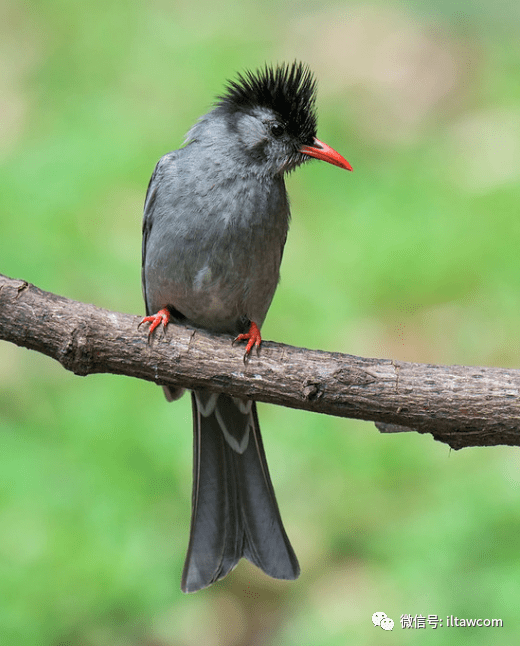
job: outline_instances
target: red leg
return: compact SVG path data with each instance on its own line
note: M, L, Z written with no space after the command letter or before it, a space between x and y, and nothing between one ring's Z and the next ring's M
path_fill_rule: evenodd
M170 317L170 311L166 308L162 308L164 309L159 310L156 314L144 317L139 324L139 326L146 322L150 322L149 333L148 331L149 337L153 332L160 324L162 322L164 328L166 327L169 321Z
M247 340L248 342L245 350L244 361L248 357L254 345L257 349L257 353L258 353L261 342L262 341L260 331L255 322L251 322L249 332L238 335L234 340L233 344L240 341Z

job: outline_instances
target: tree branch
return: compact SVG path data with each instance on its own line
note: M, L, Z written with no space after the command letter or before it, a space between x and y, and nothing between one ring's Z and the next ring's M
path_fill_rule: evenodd
M131 376L165 385L210 389L275 404L338 416L375 421L382 432L416 431L426 433L454 448L503 444L520 446L520 371L495 368L430 365L383 359L362 358L344 354L310 350L264 341L258 358L254 353L245 365L243 361L244 346L231 347L231 338L169 323L165 334L156 332L152 342L148 342L146 328L137 329L141 317L113 312L46 292L24 281L10 279L0 274L0 339L43 353L59 361L63 367L79 375L110 373Z

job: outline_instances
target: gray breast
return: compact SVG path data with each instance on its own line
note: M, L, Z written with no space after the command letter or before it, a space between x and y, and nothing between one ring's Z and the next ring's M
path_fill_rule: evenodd
M261 326L271 302L279 277L279 269L288 226L289 211L283 178L262 179L252 174L238 175L227 168L226 160L209 161L203 154L197 165L197 146L193 144L177 152L174 160L167 156L158 163L163 166L154 191L153 210L143 260L143 279L147 304L152 312L166 305L174 306L194 325L220 331L236 332L238 319L246 317Z

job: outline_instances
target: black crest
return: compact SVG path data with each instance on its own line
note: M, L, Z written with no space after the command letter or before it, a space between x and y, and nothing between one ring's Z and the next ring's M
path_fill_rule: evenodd
M231 112L240 111L247 111L256 107L266 107L274 111L290 134L300 139L312 141L316 134L317 126L317 120L315 108L316 92L316 81L312 73L305 64L296 61L290 65L284 64L276 67L268 66L255 72L247 71L243 74L239 74L237 80L228 82L226 93L218 97L217 105Z

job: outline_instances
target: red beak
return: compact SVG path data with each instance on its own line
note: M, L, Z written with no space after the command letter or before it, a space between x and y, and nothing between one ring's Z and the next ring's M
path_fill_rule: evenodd
M349 162L345 159L336 151L326 144L315 138L312 146L308 146L306 145L301 147L299 152L317 159L322 160L347 170L352 171L353 169Z

